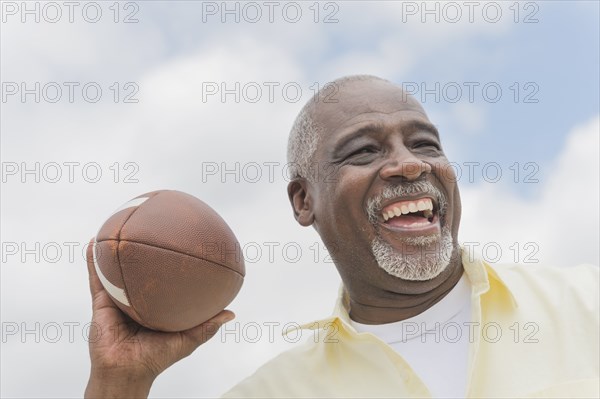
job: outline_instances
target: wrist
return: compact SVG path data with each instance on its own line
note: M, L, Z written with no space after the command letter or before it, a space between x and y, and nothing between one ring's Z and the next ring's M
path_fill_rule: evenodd
M150 377L129 372L117 369L92 369L89 380L85 392L85 398L147 398L154 379Z

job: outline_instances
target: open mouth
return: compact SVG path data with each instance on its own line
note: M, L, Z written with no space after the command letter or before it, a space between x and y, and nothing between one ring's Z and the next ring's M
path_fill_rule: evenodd
M416 198L417 199L397 201L385 206L381 212L384 224L389 227L393 227L405 229L422 229L438 223L438 211L436 203L429 197Z

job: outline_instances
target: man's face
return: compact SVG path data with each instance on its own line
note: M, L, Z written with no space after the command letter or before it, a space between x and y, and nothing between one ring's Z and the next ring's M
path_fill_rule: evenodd
M395 86L384 81L352 81L339 88L337 103L321 103L313 113L316 122L323 130L314 158L319 174L306 190L315 227L330 251L346 286L365 284L392 289L400 278L404 283L416 285L418 279L422 289L438 284L448 276L450 256L455 250L460 214L460 201L454 173L443 152L437 132L418 103Z

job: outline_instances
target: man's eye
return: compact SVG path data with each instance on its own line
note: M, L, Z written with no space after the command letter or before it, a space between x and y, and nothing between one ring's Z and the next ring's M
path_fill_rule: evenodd
M344 159L345 162L351 164L362 164L369 163L378 152L378 148L373 146L365 146L359 148L354 151L350 152Z
M370 154L377 152L376 151L376 149L374 147L368 146L367 147L363 147L353 152L348 156L351 157L359 155Z
M413 145L413 148L422 149L433 149L438 150L440 149L438 144L432 141L419 141Z

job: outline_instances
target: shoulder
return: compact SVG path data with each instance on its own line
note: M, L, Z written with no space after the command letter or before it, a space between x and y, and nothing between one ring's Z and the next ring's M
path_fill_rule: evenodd
M559 267L540 265L521 265L517 264L507 265L486 265L509 290L519 305L524 305L537 303L557 309L571 309L575 308L586 313L592 312L597 313L599 306L599 296L600 280L599 267L587 264L569 267Z
M485 264L495 272L508 287L513 286L520 287L524 285L531 286L547 286L556 288L561 287L575 287L580 291L598 291L600 281L599 278L599 267L593 265L585 264L569 267L562 267L548 266L536 264L529 265L517 264Z
M530 391L536 386L543 388L538 397L558 396L566 392L583 394L594 385L579 381L594 378L597 383L600 350L598 338L600 331L599 268L591 265L582 265L562 268L543 265L487 265L491 291L502 293L510 292L516 306L501 306L501 294L493 295L484 302L488 312L486 321L497 322L506 333L499 342L482 340L490 359L489 368L501 373L491 361L499 358L506 359L500 365L509 364L514 375L526 375L530 381L521 381L524 391Z

